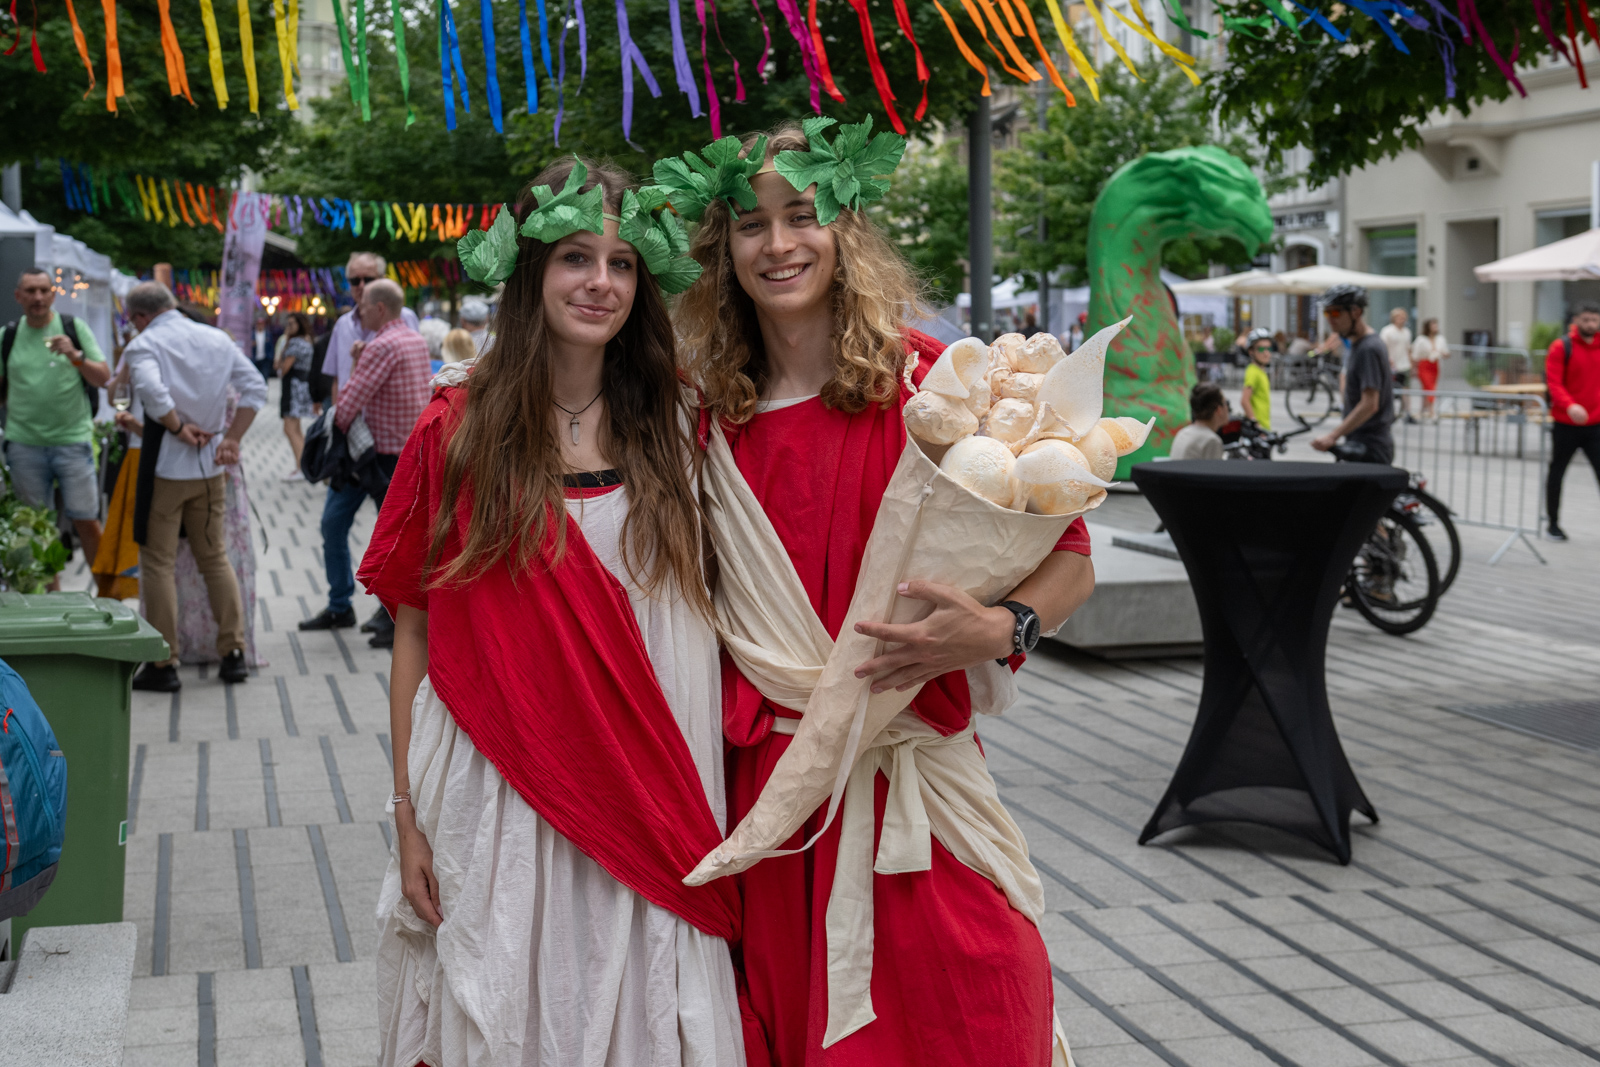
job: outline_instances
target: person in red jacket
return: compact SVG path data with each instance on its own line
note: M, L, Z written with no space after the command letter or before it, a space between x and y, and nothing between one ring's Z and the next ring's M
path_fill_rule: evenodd
M1546 533L1548 538L1555 541L1568 540L1558 522L1563 478L1567 467L1577 451L1583 450L1596 474L1600 479L1600 302L1580 303L1568 334L1555 340L1548 350L1545 364L1551 414L1553 419L1551 452L1546 491L1548 523Z

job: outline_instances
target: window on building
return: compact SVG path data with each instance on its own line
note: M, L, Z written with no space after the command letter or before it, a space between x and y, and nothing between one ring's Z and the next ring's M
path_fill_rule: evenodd
M1287 332L1290 336L1316 340L1319 326L1313 317L1311 296L1300 296L1290 295L1287 301ZM1291 245L1284 250L1285 271L1316 265L1318 261L1318 251L1314 246L1300 245Z
M1535 323L1550 323L1564 325L1576 304L1586 300L1600 300L1600 281L1587 281L1579 282L1553 280L1535 282ZM1588 207L1537 212L1535 222L1535 246L1544 246L1585 232L1591 227Z
M1417 272L1417 234L1414 226L1366 230L1368 273L1395 276L1415 276ZM1397 307L1406 309L1415 322L1416 316L1416 290L1372 290L1369 294L1368 322L1378 326L1386 322L1391 311Z

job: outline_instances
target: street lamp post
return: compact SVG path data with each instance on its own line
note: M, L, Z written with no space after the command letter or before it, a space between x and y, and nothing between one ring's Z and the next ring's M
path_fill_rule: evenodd
M1049 263L1047 259L1042 262L1038 275L1037 298L1039 311L1037 321L1039 332L1051 333ZM1037 127L1041 135L1047 130L1049 99L1049 90L1046 83L1042 80L1035 83L1035 92L1037 100ZM1039 211L1036 230L1036 238L1042 250L1046 250L1047 227L1046 208L1046 197L1041 166L1041 182ZM1041 147L1040 154L1041 164L1045 159L1048 151Z
M987 342L993 338L992 286L993 282L993 254L990 98L981 95L968 120L969 224L970 329L971 335Z

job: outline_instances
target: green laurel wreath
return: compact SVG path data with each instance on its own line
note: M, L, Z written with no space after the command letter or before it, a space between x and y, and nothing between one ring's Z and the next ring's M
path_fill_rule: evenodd
M803 120L802 128L809 141L810 150L804 153L792 150L779 153L774 162L775 168L798 192L816 184L815 204L818 224L825 226L834 221L843 207L858 210L865 204L881 199L890 189L889 177L899 165L906 148L906 139L889 131L871 137L872 117L858 124L840 126L838 134L831 145L821 134L837 121L823 116Z
M688 222L698 222L711 202L725 198L734 209L752 210L758 202L749 180L764 166L767 139L764 135L758 138L748 154L740 158L741 144L738 138L730 135L708 144L700 153L686 152L680 157L660 160L654 164L653 174L656 184L666 190L672 207Z
M537 186L531 191L537 205L518 229L511 208L503 204L489 230L474 230L457 241L458 258L469 277L488 287L497 286L509 278L517 263L519 234L551 245L580 230L602 235L607 217L619 222L619 237L634 247L666 293L681 293L699 277L701 266L687 255L689 242L676 218L667 209L669 192L654 185L624 193L620 217L604 212L604 190L599 184L587 192L580 191L589 174L585 165L577 159L560 193L554 193L549 186Z

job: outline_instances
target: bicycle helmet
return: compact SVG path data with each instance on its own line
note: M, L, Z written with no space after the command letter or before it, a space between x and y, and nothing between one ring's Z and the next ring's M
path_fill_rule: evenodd
M1367 308L1368 298L1366 290L1360 286L1344 284L1332 286L1323 292L1321 299L1324 308Z
M1276 343L1271 332L1264 328L1256 328L1247 335L1245 346L1248 349L1254 347L1256 343L1264 340L1273 344L1274 349L1276 349Z

